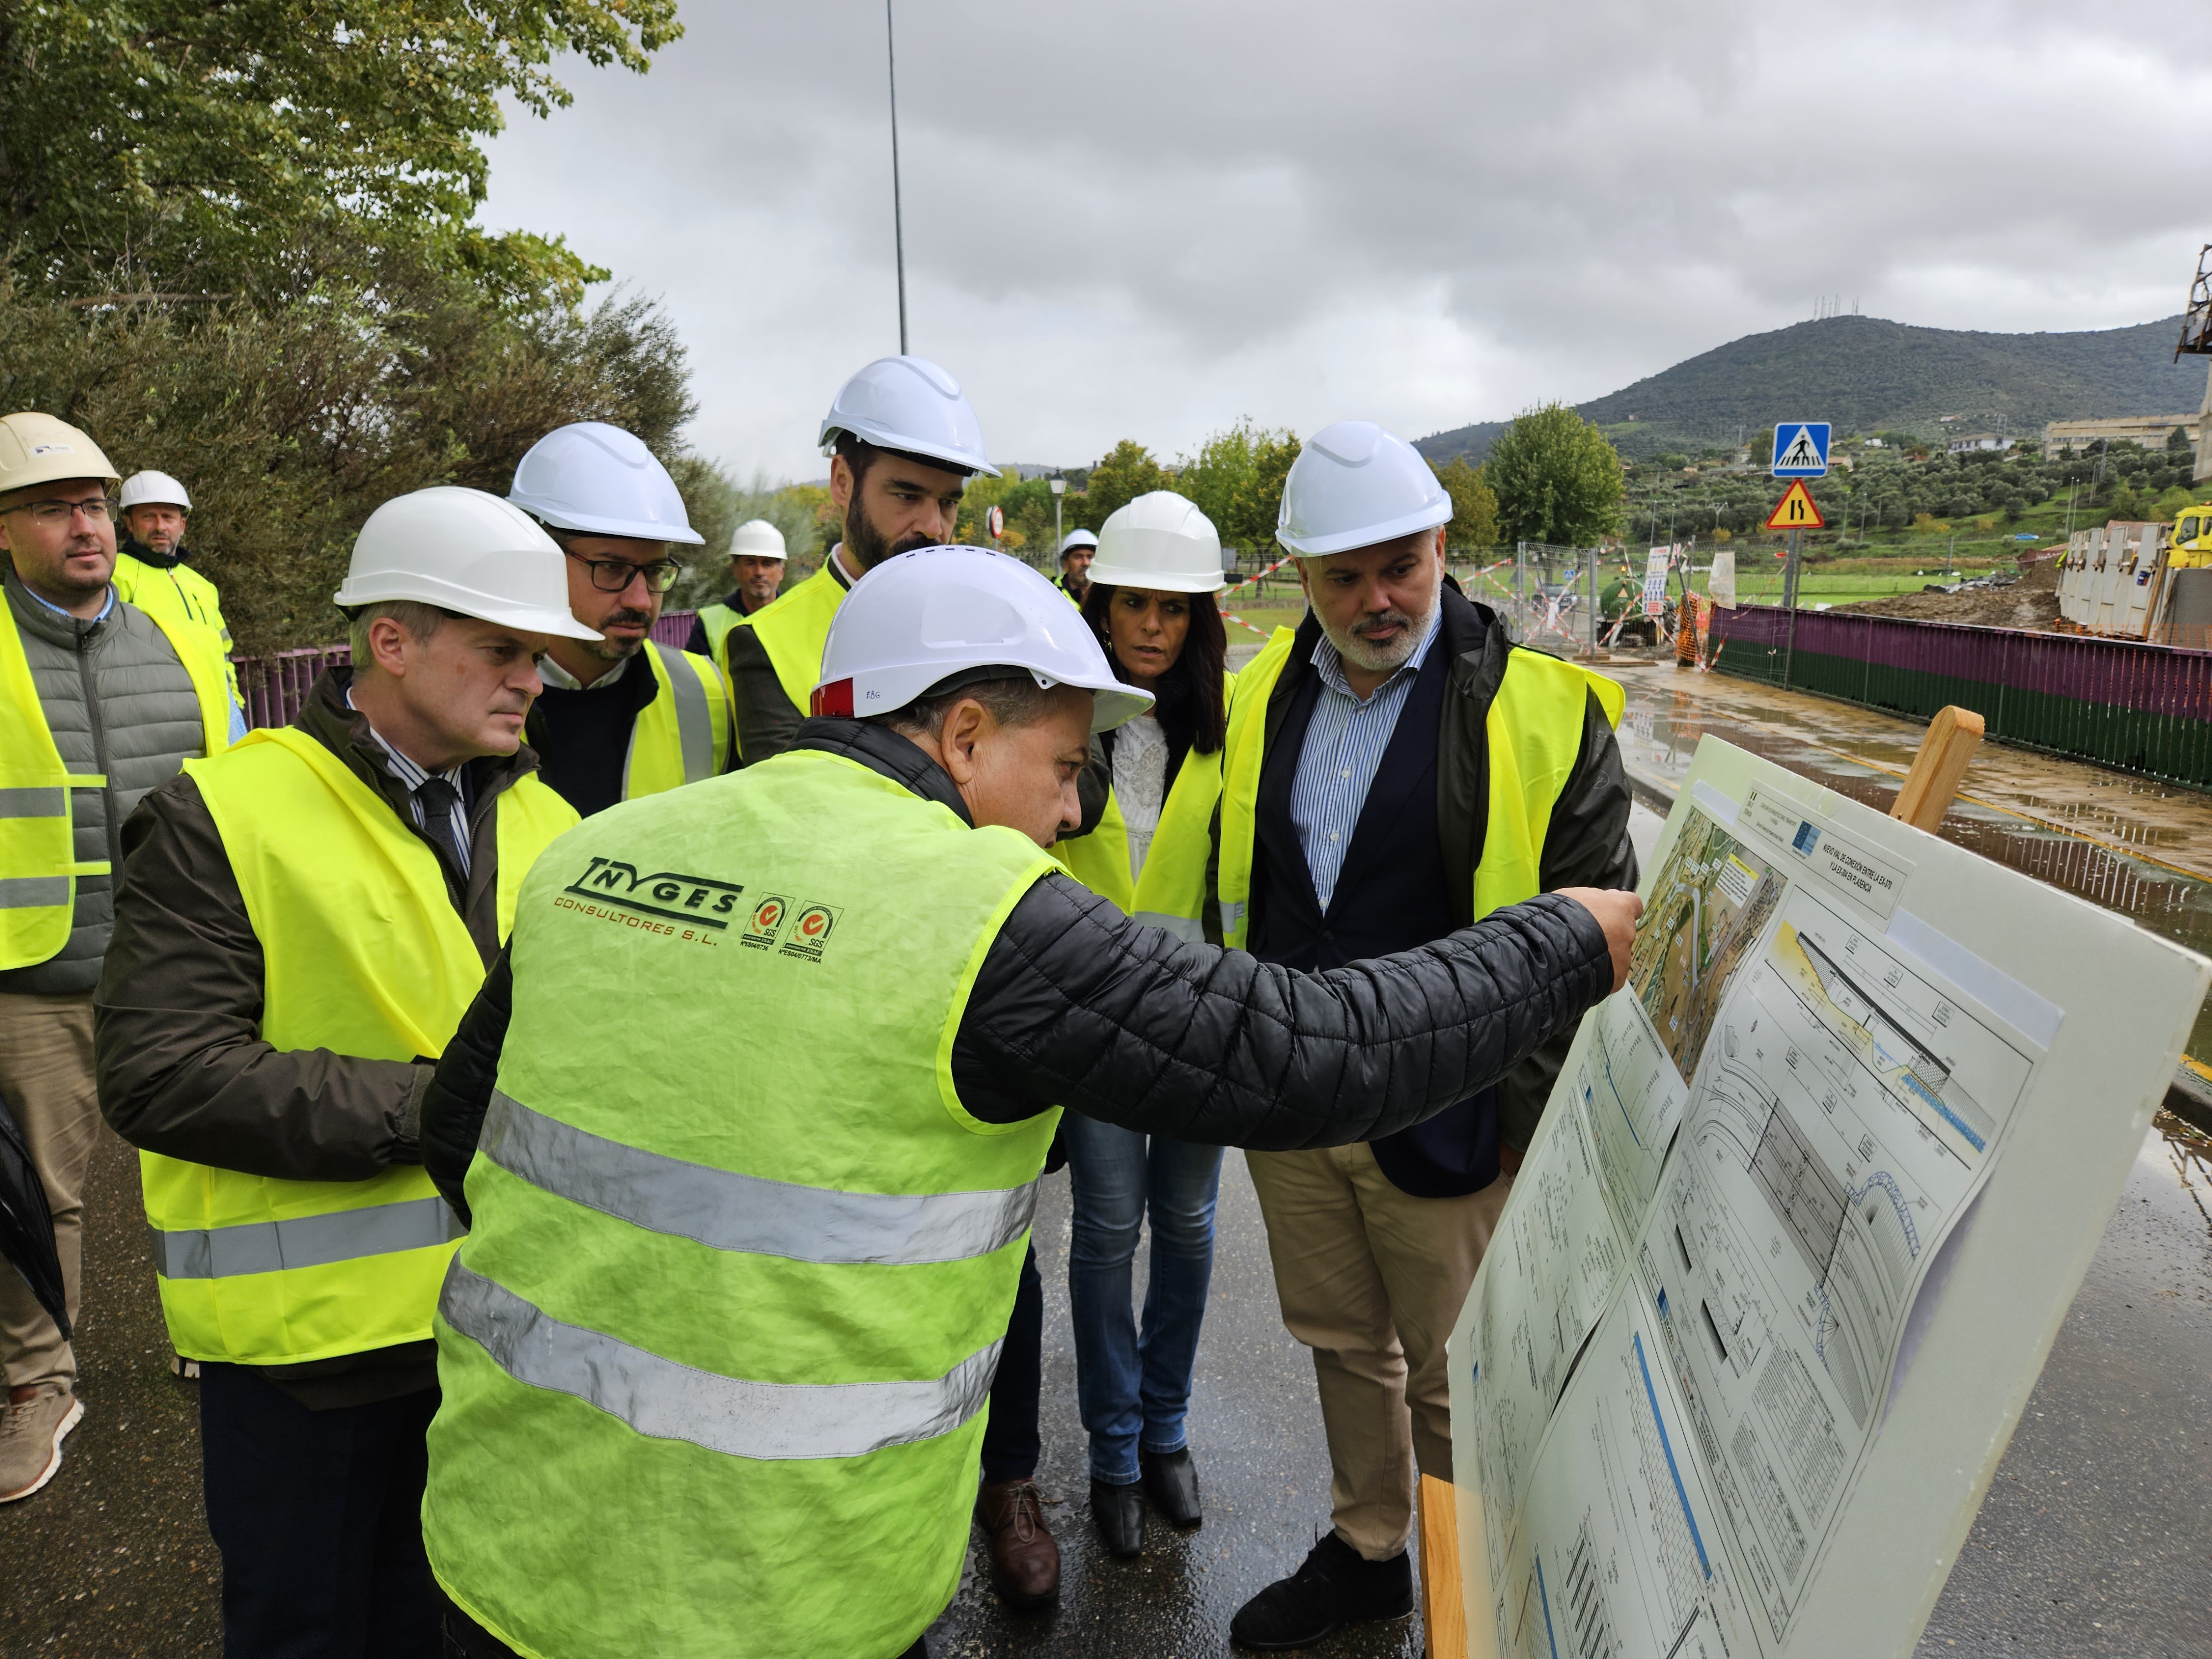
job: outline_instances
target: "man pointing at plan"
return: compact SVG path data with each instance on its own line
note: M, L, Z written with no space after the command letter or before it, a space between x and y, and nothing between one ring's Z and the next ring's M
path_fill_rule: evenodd
M445 1286L438 1326L443 1405L432 1429L424 1532L434 1572L457 1605L448 1638L462 1656L895 1659L914 1654L960 1582L984 1404L1013 1302L1039 1176L1061 1106L1137 1131L1213 1144L1308 1149L1391 1133L1483 1090L1621 981L1640 901L1590 889L1536 896L1401 955L1305 974L1136 923L1062 873L1043 849L1081 817L1075 788L1092 736L1150 707L1152 694L1119 681L1079 613L1037 572L981 549L935 548L891 556L860 578L836 616L808 719L788 750L731 775L615 807L550 847L524 885L510 945L445 1055L424 1105L425 1167L472 1228ZM613 1008L655 1007L656 1036L610 1091L593 1030Z

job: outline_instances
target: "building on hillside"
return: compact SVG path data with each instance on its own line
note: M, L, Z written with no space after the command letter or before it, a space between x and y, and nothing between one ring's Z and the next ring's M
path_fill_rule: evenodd
M2043 444L2045 459L2052 459L2069 446L2077 452L2095 447L2100 442L2133 441L2147 450L2164 449L2174 430L2180 429L2193 443L2199 416L2195 412L2166 416L2128 416L2054 422L2045 425Z
M1950 434L1946 439L1947 452L1954 454L1973 451L2001 451L2009 449L2017 442L2017 439L1990 432L1972 432Z

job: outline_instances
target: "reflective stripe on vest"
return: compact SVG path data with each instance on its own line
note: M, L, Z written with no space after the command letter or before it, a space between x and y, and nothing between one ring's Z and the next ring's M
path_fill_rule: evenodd
M809 711L830 628L847 591L832 571L829 556L814 574L749 617L741 617L726 635L716 660L726 678L735 681L729 666L728 643L738 628L750 628L768 656L785 695L802 717Z
M439 1310L447 1324L479 1345L507 1375L527 1385L574 1395L652 1439L683 1441L728 1456L760 1461L853 1458L950 1434L975 1415L988 1397L1003 1338L994 1340L937 1379L804 1385L750 1382L704 1372L580 1326L562 1322L456 1260L453 1262Z
M1579 757L1588 699L1595 694L1610 724L1617 725L1625 707L1625 691L1619 683L1539 652L1515 646L1486 716L1489 805L1481 857L1472 878L1472 920L1541 892L1540 860L1552 809ZM1267 701L1291 653L1294 630L1279 628L1240 675L1225 751L1218 884L1224 941L1231 948L1246 948L1259 781L1264 757Z
M1030 1227L1036 1196L1036 1181L1010 1188L922 1194L860 1193L773 1181L655 1154L600 1137L535 1112L502 1092L495 1091L477 1150L503 1169L546 1192L659 1233L690 1238L712 1249L757 1253L818 1263L911 1265L961 1260L991 1254L1021 1237Z
M315 1267L459 1241L465 1231L441 1197L434 1197L281 1221L241 1224L217 1229L152 1231L156 1274L172 1279L240 1277L294 1268Z
M74 926L76 878L112 873L109 860L78 860L75 856L74 817L68 791L107 787L106 775L70 772L52 738L15 618L3 597L0 599L0 970L30 966L48 960L64 946ZM220 753L229 737L229 701L216 656L183 623L147 613L170 643L192 684L203 723L203 752Z
M560 1656L633 1652L647 1596L656 1659L786 1659L903 1651L951 1599L966 1556L985 1401L1020 1278L1027 1213L1058 1113L1000 1126L970 1117L952 1078L951 1052L970 991L1006 915L1052 864L1012 830L979 828L849 758L793 749L742 770L598 816L540 860L516 916L514 995L493 1111L465 1182L473 1220L436 1322L442 1403L431 1431L422 1534L437 1580L480 1624L514 1650ZM625 1047L610 1072L605 1011L643 1000L655 1008L652 1042ZM666 906L647 884L653 872L734 898L728 909ZM637 926L623 913L629 878L585 880L615 867L639 873Z
M483 959L448 895L444 871L432 848L336 756L303 730L261 728L221 757L186 763L220 836L263 955L264 1000L258 1036L279 1050L322 1049L363 1060L405 1063L441 1051L483 978ZM420 1166L392 1166L363 1181L280 1180L141 1152L147 1218L158 1237L159 1290L175 1351L188 1358L254 1364L303 1363L428 1338L440 1284L459 1231ZM495 902L502 934L511 921L523 878L542 848L578 819L572 808L534 777L521 778L495 802L498 870Z
M650 641L645 656L657 684L656 696L635 720L624 765L623 798L629 800L715 775L727 747L729 707L720 675L707 659Z

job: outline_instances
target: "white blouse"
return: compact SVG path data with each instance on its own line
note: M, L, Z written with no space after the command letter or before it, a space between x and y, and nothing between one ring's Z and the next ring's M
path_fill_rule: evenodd
M1126 828L1133 882L1140 873L1161 816L1166 787L1168 746L1164 733L1155 716L1143 714L1121 725L1114 733L1113 787Z

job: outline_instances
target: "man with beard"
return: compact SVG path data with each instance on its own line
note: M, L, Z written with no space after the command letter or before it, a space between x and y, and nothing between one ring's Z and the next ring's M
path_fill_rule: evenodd
M1626 832L1630 800L1613 732L1625 703L1618 684L1512 642L1498 617L1445 582L1444 550L1450 500L1413 447L1370 422L1346 421L1317 433L1291 466L1282 500L1277 538L1295 557L1311 610L1297 630L1280 629L1240 676L1231 703L1219 824L1218 896L1226 944L1285 967L1315 972L1415 948L1540 893L1571 886L1633 887L1638 864ZM1249 1152L1286 1328L1312 1350L1331 1457L1333 1526L1295 1574L1261 1590L1231 1621L1232 1639L1260 1650L1304 1647L1342 1623L1410 1613L1413 1471L1452 1478L1444 1347L1572 1036L1566 1030L1483 1091L1411 1129L1333 1150Z
M783 534L774 524L757 518L738 525L733 533L728 563L732 588L721 600L702 606L685 641L685 650L710 658L717 657L721 639L739 618L762 610L776 598L786 570L787 549Z
M750 765L789 748L807 711L831 621L854 581L895 554L951 541L967 479L977 473L999 477L988 460L979 422L955 380L940 367L916 356L880 358L860 370L841 388L822 424L818 442L831 459L830 496L842 520L842 538L814 574L757 611L738 619L724 637L717 660L731 687L739 765Z
M700 544L673 479L639 439L617 427L588 421L559 428L542 439L521 459L507 499L538 520L566 555L570 613L599 637L554 638L538 666L546 686L532 713L527 737L540 757L544 781L586 817L624 800L699 781L727 769L729 710L720 677L710 660L649 639L665 592L681 571L671 544Z

